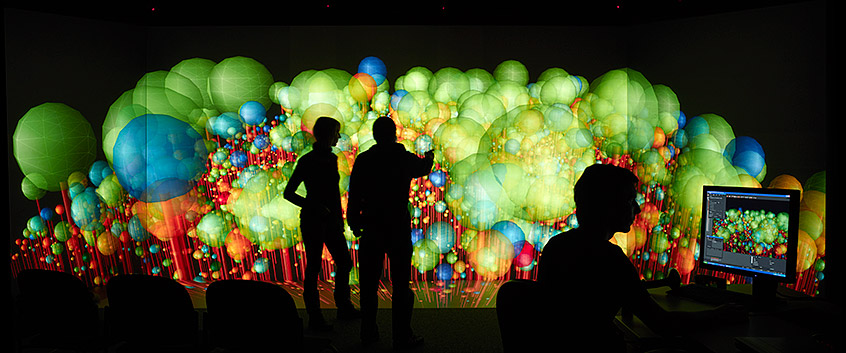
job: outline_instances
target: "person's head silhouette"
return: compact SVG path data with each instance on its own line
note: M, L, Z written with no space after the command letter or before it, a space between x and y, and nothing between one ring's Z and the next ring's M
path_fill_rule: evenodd
M636 200L638 179L632 172L624 168L605 164L597 164L587 167L575 185L574 192L574 198L576 205L576 212L579 228L585 227L603 233L609 240L615 232L628 232L636 216L640 212L640 208Z
M323 116L318 118L315 123L313 130L313 134L315 138L315 143L323 146L330 147L334 146L338 141L340 137L340 123L336 120L330 117Z
M394 122L390 117L386 116L381 117L377 118L373 125L373 136L377 143L389 143L396 142L397 138L396 133L396 126Z

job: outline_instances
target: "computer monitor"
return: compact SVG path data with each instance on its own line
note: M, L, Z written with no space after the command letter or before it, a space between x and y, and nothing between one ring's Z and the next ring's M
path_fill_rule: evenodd
M762 300L774 299L778 283L795 281L796 267L800 190L718 186L704 186L703 190L700 247L700 268L722 271L752 278L754 298Z

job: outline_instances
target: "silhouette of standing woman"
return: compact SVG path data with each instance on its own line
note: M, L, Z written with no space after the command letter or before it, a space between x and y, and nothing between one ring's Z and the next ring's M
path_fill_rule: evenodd
M345 237L340 196L337 157L332 151L340 136L340 123L329 117L319 117L315 123L313 131L316 140L311 151L300 158L284 191L284 198L301 208L301 231L306 254L306 265L303 294L307 313L309 317L309 329L323 331L331 329L322 314L317 286L317 281L321 268L322 256L324 244L333 258L336 269L334 298L338 310L337 317L343 319L350 319L360 317L360 312L354 308L350 299L349 275L352 268L352 262ZM306 197L299 196L296 191L301 183L305 183Z
M372 343L379 339L376 317L378 306L378 289L386 254L390 259L391 282L393 286L392 301L392 312L393 344L395 348L406 348L421 345L424 339L413 334L411 327L411 317L413 306L413 295L409 287L412 247L410 233L409 190L411 180L428 174L433 166L433 151L426 152L424 159L406 150L404 146L396 142L396 124L388 117L380 117L373 124L373 134L377 144L359 155L352 170L347 215L348 224L359 237L359 270L362 316L361 339L364 344Z

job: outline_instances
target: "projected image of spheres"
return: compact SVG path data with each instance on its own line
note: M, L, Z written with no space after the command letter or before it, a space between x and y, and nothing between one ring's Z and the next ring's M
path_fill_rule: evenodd
M136 118L129 122L120 133L114 146L114 169L119 181L132 196L144 202L161 202L184 194L193 188L193 181L205 172L205 164L208 153L203 139L191 126L184 122L166 115L147 114Z

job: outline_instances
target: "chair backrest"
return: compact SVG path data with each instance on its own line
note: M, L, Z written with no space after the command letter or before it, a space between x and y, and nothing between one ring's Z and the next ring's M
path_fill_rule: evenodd
M197 338L198 326L197 314L187 289L175 280L169 278L136 274L114 276L106 284L108 303L107 327L114 338L131 342L146 342L151 340L150 335L156 333L156 339L162 344L195 343Z
M542 309L541 289L537 282L529 280L511 280L502 284L497 292L496 303L496 310L504 352L533 351L543 348L544 329L539 331L546 323L538 309ZM531 336L527 336L526 332L535 332Z
M19 292L17 300L17 311L20 319L19 323L21 327L42 332L66 333L71 335L82 334L90 335L94 332L99 331L99 317L97 304L92 293L80 279L69 273L57 271L38 269L29 269L19 272L16 278ZM49 319L50 324L45 324L45 319Z
M204 322L207 326L212 344L218 347L254 350L265 348L299 350L303 343L303 324L291 295L282 287L272 283L250 280L232 280L217 281L210 284L206 291L207 312Z
M577 352L588 351L606 352L625 351L625 344L614 332L611 322L605 323L596 319L602 317L595 307L595 303L584 297L584 290L575 296L555 291L561 288L544 286L538 282L527 280L511 280L501 285L497 292L496 307L504 353L517 352L550 351L549 347L561 350Z

